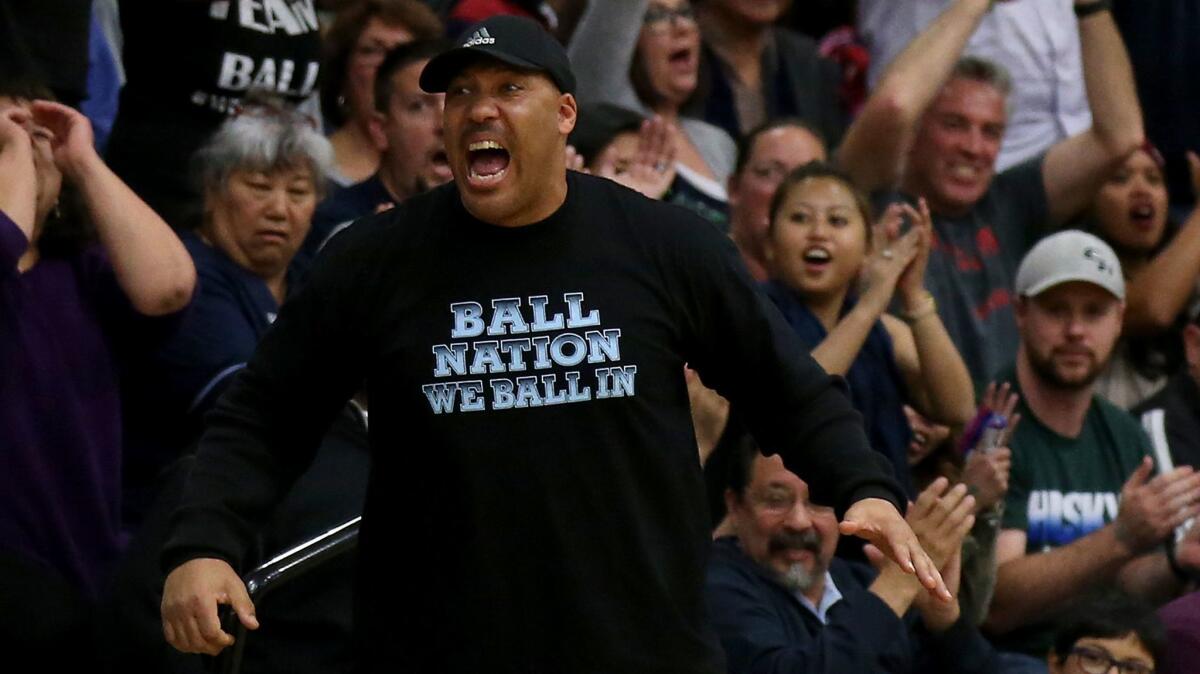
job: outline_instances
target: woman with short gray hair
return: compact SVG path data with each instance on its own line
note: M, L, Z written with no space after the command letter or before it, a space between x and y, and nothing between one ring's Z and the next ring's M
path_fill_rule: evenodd
M126 444L126 518L131 525L138 523L156 494L159 473L199 437L202 416L230 380L245 364L286 298L296 289L296 273L289 268L310 227L312 215L323 190L333 157L331 146L308 117L272 101L250 103L223 124L194 157L195 174L203 199L203 216L198 228L181 236L201 279L197 298L177 334L151 356L129 386L126 404L131 422Z

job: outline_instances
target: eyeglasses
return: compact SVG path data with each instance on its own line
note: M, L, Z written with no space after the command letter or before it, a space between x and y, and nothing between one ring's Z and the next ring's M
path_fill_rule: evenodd
M643 25L647 28L654 30L663 30L678 23L683 25L694 26L696 22L694 10L689 4L684 4L677 8L673 9L658 5L651 5L646 11L643 17Z
M1088 674L1108 674L1115 666L1119 674L1154 674L1154 668L1142 662L1133 660L1118 661L1107 652L1100 648L1085 646L1077 646L1070 651L1070 655L1075 655L1082 670Z
M752 500L760 507L769 513L776 515L791 513L799 503L804 505L811 516L833 515L834 508L815 504L806 500L800 500L794 493L777 491L769 491L765 493L753 495Z

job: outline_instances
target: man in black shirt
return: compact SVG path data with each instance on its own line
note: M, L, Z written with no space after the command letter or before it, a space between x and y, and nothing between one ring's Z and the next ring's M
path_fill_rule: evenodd
M477 25L463 46L433 59L420 78L426 91L445 91L445 143L455 182L410 199L335 236L314 269L309 283L284 309L252 360L215 407L166 549L163 619L167 640L184 651L215 653L233 641L217 624L216 604L229 603L249 628L258 624L237 574L249 537L291 479L307 466L322 431L364 379L371 404L372 469L360 544L356 617L363 667L392 671L721 672L718 643L705 619L701 589L709 540L702 479L688 406L683 364L743 408L760 444L813 484L813 499L836 506L843 533L860 535L883 547L931 590L950 599L935 567L900 514L903 494L868 444L848 401L811 359L754 286L728 240L686 211L650 201L614 183L565 170L565 140L575 121L574 79L562 48L530 21L496 16ZM408 555L402 572L382 553L393 543Z

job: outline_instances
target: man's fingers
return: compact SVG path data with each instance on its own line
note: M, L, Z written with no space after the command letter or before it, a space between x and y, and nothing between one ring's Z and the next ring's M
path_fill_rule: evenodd
M995 408L994 404L997 399L995 396L997 385L995 381L991 381L987 385L981 397L982 406L990 410L994 410Z
M952 531L956 530L960 526L961 522L971 516L974 511L975 505L975 500L974 496L968 494L958 502L953 511L950 512L944 521L942 527L943 529L948 528Z
M949 601L954 598L946 587L940 573L924 550L920 547L919 543L913 542L913 549L910 554L913 560L916 575L921 584L935 596L945 601Z
M973 528L976 519L973 513L971 513L960 522L958 529L951 533L958 542L958 549L961 550L962 541L970 532Z
M931 524L936 528L940 528L952 515L968 496L968 489L966 483L959 483L952 488L946 495L939 499L934 510L931 514Z
M176 639L176 632L171 622L164 617L161 622L164 637L169 645L177 649L180 649L182 644Z
M207 652L207 642L202 632L197 620L194 616L189 615L182 622L183 631L186 636L187 646L186 651L194 653L202 653Z
M910 510L910 517L915 518L920 518L925 516L935 505L939 499L949 486L949 481L945 476L941 476L936 479L920 493L916 502Z
M215 604L210 603L208 606L204 607L200 613L196 614L196 621L200 632L200 636L208 647L215 645L223 647L229 645L233 640L232 636L223 631ZM228 603L226 597L221 597L217 603Z
M1142 461L1129 477L1125 486L1139 487L1147 483L1153 467L1153 463L1150 457L1144 457Z
M247 628L253 630L258 628L259 624L256 617L254 604L253 604L244 585L239 582L231 589L230 596L230 604L237 615L241 623Z
M1188 520L1200 514L1200 504L1193 504L1177 511L1175 515L1170 520L1170 529L1172 530L1183 524Z
M1150 484L1160 486L1163 494L1172 494L1180 492L1194 491L1200 488L1200 473L1196 473L1189 465L1174 469L1170 472L1156 477Z

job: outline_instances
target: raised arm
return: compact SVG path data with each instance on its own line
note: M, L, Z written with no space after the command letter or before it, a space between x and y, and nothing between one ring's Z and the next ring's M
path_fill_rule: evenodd
M56 103L38 101L33 104L32 111L36 122L54 133L53 147L55 160L64 174L79 189L98 234L113 266L117 281L135 309L145 315L162 315L176 312L188 304L195 286L196 272L190 256L177 236L160 217L111 171L95 151L90 123L77 111Z
M906 157L922 115L941 89L970 38L991 5L991 0L955 0L934 22L905 48L890 66L858 117L849 129L835 157L839 165L851 175L860 188L868 192L895 186L902 176Z
M871 251L863 264L863 286L860 298L852 309L839 319L823 340L812 349L812 356L828 373L844 376L857 358L870 332L892 302L899 280L919 252L920 232L911 231L903 236L890 236L889 229L897 231L903 211L901 205L893 204L879 221L871 226Z
M631 82L629 75L644 15L650 0L592 0L588 5L575 30L567 47L568 56L579 85L578 97L581 104L608 102L637 112L649 112L639 100Z
M0 273L14 267L32 238L34 222L36 216L37 182L31 138L23 127L7 115L0 113L0 209L16 226L25 241L23 246L17 240L0 239L0 255Z
M1153 260L1127 281L1126 308L1123 330L1124 334L1145 335L1158 334L1170 327L1187 304L1196 286L1197 277L1200 272L1200 204L1199 202L1167 247L1156 255ZM1200 195L1200 157L1189 151L1188 158L1194 194Z
M1044 163L1044 180L1052 224L1059 225L1074 217L1090 204L1103 180L1125 157L1144 143L1143 122L1131 65L1124 45L1109 10L1102 10L1079 18L1079 27L1085 85L1093 119L1093 128L1058 143L1049 150ZM1100 0L1075 0L1076 9L1098 4Z

